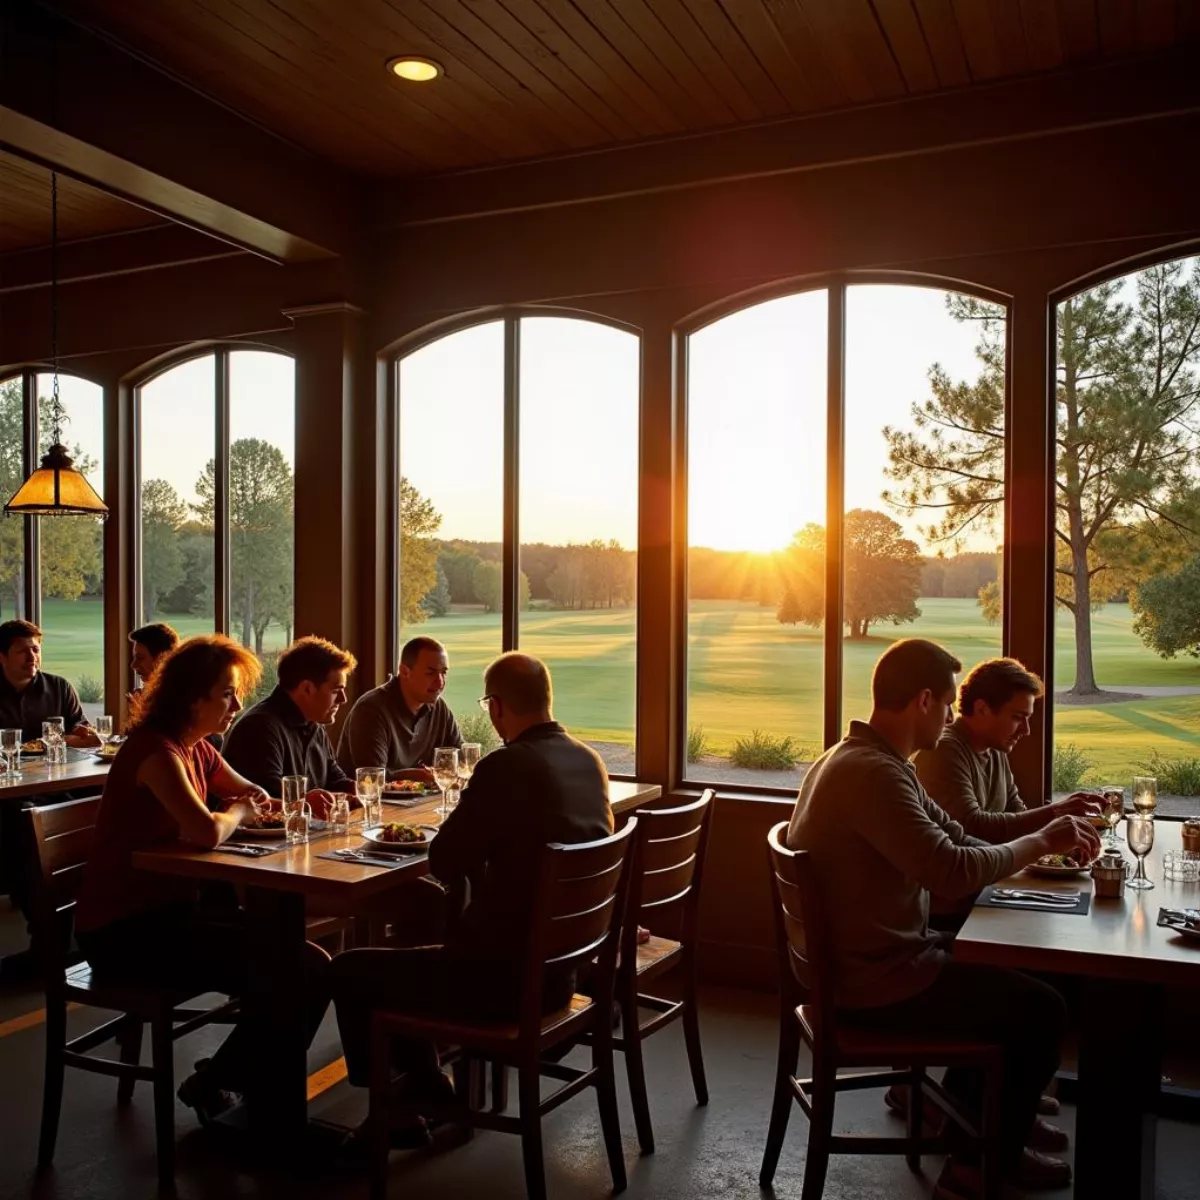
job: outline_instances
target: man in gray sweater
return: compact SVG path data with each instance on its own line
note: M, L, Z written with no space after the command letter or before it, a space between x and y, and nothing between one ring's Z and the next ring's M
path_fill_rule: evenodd
M947 939L928 927L929 893L962 898L1050 853L1075 853L1087 861L1099 854L1099 837L1083 819L1060 815L1042 828L1001 845L990 845L966 834L925 792L909 759L917 750L934 748L951 715L960 663L944 648L919 638L897 641L877 662L872 681L873 711L869 722L852 721L847 736L818 760L805 777L788 832L788 846L809 851L830 917L841 1019L896 1032L951 1034L1001 1043L1006 1065L1003 1086L1003 1164L1006 1174L1026 1189L1064 1187L1071 1177L1068 1164L1025 1149L1043 1089L1057 1069L1067 1016L1062 1000L1051 987L1020 973L952 960ZM948 1200L978 1194L978 1173L973 1162L950 1159L934 1194ZM982 1107L982 1079L974 1072L950 1071L945 1083L970 1113Z

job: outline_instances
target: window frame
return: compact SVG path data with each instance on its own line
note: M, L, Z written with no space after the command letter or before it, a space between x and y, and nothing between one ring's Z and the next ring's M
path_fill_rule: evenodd
M499 321L503 323L503 379L502 560L501 653L519 649L520 605L520 453L520 330L522 318L556 318L586 321L632 334L638 341L638 434L636 451L641 478L642 433L645 415L645 365L644 330L635 324L603 314L567 307L519 305L472 312L422 329L389 345L380 355L386 365L387 459L386 489L387 595L386 653L390 671L400 654L400 537L399 518L401 362L412 354L458 332ZM635 655L635 774L611 774L614 779L635 779L640 766L640 748L638 699L642 657ZM635 547L635 611L640 610L641 574L640 547Z
M970 296L1002 307L1005 313L1005 440L1004 471L1006 496L1012 475L1012 440L1006 435L1012 424L1012 296L977 283L933 274L898 271L840 271L795 278L740 292L701 309L674 326L679 348L673 402L676 436L676 466L682 485L677 489L674 527L681 566L676 583L675 625L671 632L676 664L674 761L679 764L671 787L691 791L715 784L690 774L686 751L688 703L689 556L688 505L691 481L688 469L688 365L691 336L724 318L766 302L821 290L827 291L826 426L826 503L825 608L823 627L823 729L825 750L842 738L844 575L843 571L845 464L846 295L850 287L876 285L915 287ZM1001 628L1002 653L1007 654L1010 642L1008 590L1012 584L1009 563L1012 542L1011 505L1005 503L1002 558L1004 598ZM792 790L738 781L731 790L762 799L791 797Z

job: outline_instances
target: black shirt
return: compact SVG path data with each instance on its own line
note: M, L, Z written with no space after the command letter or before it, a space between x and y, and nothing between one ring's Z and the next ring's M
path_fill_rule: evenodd
M512 960L526 944L541 852L546 843L579 843L606 837L614 830L606 769L598 753L569 735L557 722L533 726L508 744L481 759L459 801L429 846L430 872L448 884L465 879L482 880L448 948L482 959Z
M0 671L0 728L21 728L23 741L42 737L42 722L53 717L63 717L65 733L70 733L80 724L87 723L79 698L73 685L63 677L39 671L23 691L15 689L4 674Z
M354 782L338 765L326 728L305 719L297 705L279 685L266 698L246 711L227 734L223 753L227 762L245 778L262 787L273 797L281 796L281 778L286 775L306 775L309 789L321 788L336 792L354 792Z

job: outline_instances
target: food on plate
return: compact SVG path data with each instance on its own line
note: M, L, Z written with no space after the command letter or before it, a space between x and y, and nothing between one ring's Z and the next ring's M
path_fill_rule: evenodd
M108 743L101 746L96 752L101 758L110 759L114 757L118 752L120 748L119 744Z
M1080 869L1083 864L1070 854L1048 854L1040 857L1037 861L1037 865L1047 867L1070 869Z
M34 738L23 743L21 748L24 753L39 753L44 752L46 746L42 738Z
M286 827L282 813L275 811L261 813L257 813L247 816L241 823L243 828L266 830L282 830Z
M377 835L377 840L385 843L402 844L410 844L423 842L426 840L425 835L421 830L410 825L401 823L390 823L381 827Z
M383 789L385 793L398 794L423 795L426 790L426 784L416 780L395 780L386 783Z
M1108 818L1099 814L1088 814L1087 819L1090 824L1095 828L1099 830L1103 830L1107 829L1109 825Z

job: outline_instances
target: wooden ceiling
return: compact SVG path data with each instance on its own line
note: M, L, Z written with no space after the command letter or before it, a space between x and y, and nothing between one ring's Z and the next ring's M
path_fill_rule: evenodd
M0 254L28 248L48 245L50 241L50 170L0 151ZM58 194L59 237L63 243L162 224L164 218L60 174Z
M1152 51L1200 35L1200 0L342 0L52 0L57 11L106 33L201 91L292 141L366 178L396 177L543 156L877 101ZM427 55L443 64L446 76L430 85L403 84L384 70L387 58L404 53Z

